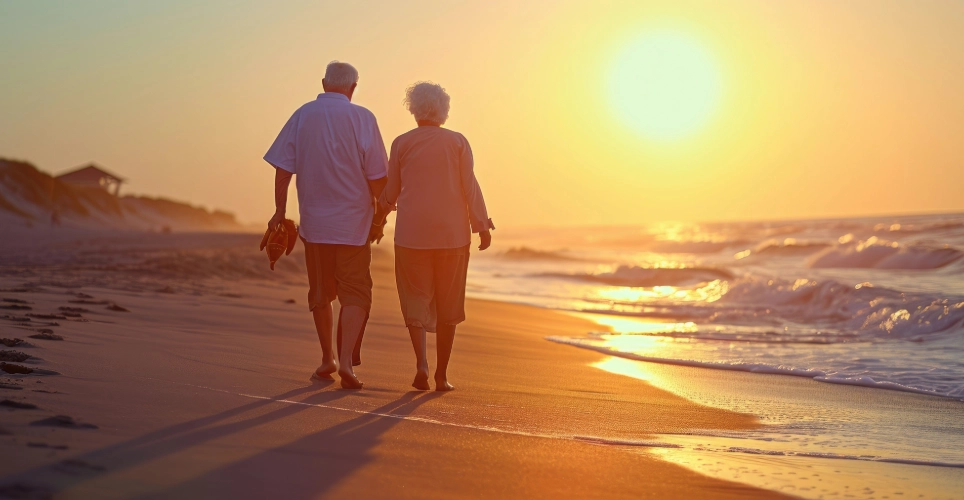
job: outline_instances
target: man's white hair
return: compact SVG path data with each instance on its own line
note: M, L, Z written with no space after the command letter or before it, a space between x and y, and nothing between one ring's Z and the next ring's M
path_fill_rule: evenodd
M442 124L447 120L450 107L450 97L440 85L429 82L417 82L406 89L404 104L417 120L426 120L437 123Z
M333 61L328 64L324 78L325 82L330 89L335 90L341 90L346 91L350 89L352 85L358 82L359 76L357 70L351 65L347 63L337 61Z

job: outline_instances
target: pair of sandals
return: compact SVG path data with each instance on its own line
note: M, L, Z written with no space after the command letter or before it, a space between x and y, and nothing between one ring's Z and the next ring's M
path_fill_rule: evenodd
M290 255L294 248L298 238L298 226L290 219L286 219L274 228L269 228L264 235L260 245L260 251L265 251L267 248L267 253L271 270L274 270L275 263L279 260L282 255Z

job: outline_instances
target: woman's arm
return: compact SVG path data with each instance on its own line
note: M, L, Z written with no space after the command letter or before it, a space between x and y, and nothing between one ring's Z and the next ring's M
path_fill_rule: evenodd
M460 165L462 189L466 202L469 214L470 222L473 232L478 233L494 229L494 225L488 215L485 203L480 186L474 174L474 162L471 149L467 141L464 141L464 145L460 160Z
M486 207L480 186L474 174L474 161L470 145L463 137L464 144L460 160L460 170L463 194L466 201L472 231L480 234L481 241L479 249L484 250L491 245L491 235L490 230L495 228L492 220L488 216Z

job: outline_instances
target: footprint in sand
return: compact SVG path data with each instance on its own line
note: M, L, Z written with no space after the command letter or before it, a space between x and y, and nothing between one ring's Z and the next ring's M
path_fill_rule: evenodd
M30 310L34 309L31 306L18 304L10 304L2 303L0 305L0 309L9 310Z
M109 301L105 300L97 300L81 299L76 300L68 300L68 303L88 305L106 305L110 303Z
M102 472L107 470L105 466L91 464L82 460L74 459L68 459L60 462L54 467L62 472L66 472L71 474L79 472Z
M57 450L65 450L70 448L66 445L50 445L46 443L40 442L28 442L25 444L29 447L40 448L47 448Z
M91 311L85 308L77 307L70 307L62 306L58 309L64 313L77 313L79 314L84 313L88 313Z
M5 400L0 401L0 407L3 407L15 409L22 409L26 410L37 409L37 405L7 399L3 399Z
M25 375L29 374L40 375L59 375L58 372L50 370L37 368L32 368L12 363L0 362L0 371L15 375Z
M0 350L0 361L13 362L22 362L33 357L25 353L19 351L9 350Z
M41 330L40 333L35 334L28 337L31 338L45 340L62 341L66 339L63 336L55 334L49 330Z
M76 421L71 417L66 415L58 415L56 416L50 417L32 422L29 424L32 426L39 426L56 427L76 429L99 429L96 425L84 423L80 423Z
M53 491L45 487L25 484L21 483L0 485L0 498L29 499L45 499L53 497Z
M42 319L52 320L59 319L64 320L68 318L64 315L60 314L44 314L28 313L26 316L33 318Z
M14 322L27 322L31 321L31 318L23 316L2 315L0 318L1 319Z
M34 369L20 365L15 364L11 363L0 362L0 371L2 371L11 374L29 374L35 371Z

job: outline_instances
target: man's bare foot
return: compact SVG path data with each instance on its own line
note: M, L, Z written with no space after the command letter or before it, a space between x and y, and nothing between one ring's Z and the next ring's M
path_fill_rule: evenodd
M325 380L334 380L332 374L336 371L338 367L334 360L327 362L323 362L315 371L315 372L311 378L314 379Z
M431 388L429 384L429 375L427 369L423 370L419 369L411 386L419 390L430 390Z
M346 370L338 370L338 373L341 379L341 385L343 389L361 389L364 384L357 379L353 372Z
M447 379L443 378L442 379L436 378L435 383L436 381L436 391L443 392L451 391L456 388L448 382Z

